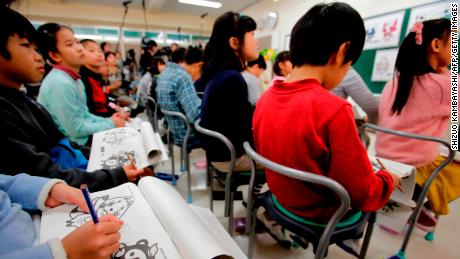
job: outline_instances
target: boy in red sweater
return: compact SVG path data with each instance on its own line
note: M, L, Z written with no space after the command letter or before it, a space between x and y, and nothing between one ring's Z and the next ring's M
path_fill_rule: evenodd
M365 36L364 24L358 12L345 3L315 4L297 23L291 32L290 55L294 69L286 81L275 81L273 85L259 100L253 117L254 139L258 152L266 158L289 167L326 176L342 184L349 193L351 200L351 209L347 216L354 214L357 210L366 211L374 211L384 206L393 190L400 180L396 175L385 171L374 173L365 149L359 139L351 106L348 102L328 92L338 85L350 67L358 58L363 48ZM268 186L283 207L298 216L320 223L326 223L338 207L339 201L332 191L266 170Z

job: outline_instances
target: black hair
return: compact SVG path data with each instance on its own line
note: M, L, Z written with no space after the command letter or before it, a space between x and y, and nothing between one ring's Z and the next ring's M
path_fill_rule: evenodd
M398 86L394 102L391 109L393 113L400 114L410 95L413 83L415 77L428 73L435 72L429 63L427 55L433 39L438 38L438 39L447 40L450 33L451 23L449 19L441 18L443 19L428 20L423 22L422 35L422 43L419 45L416 44L416 32L410 32L403 41L399 49L395 66L395 70L398 80Z
M278 54L275 58L275 60L273 64L273 72L278 76L285 76L283 75L282 75L281 70L279 66L279 63L282 63L287 61L291 61L290 53L287 51L283 51L279 53Z
M147 37L143 37L141 41L141 48L145 50L153 49L153 48L158 46L155 40L153 40Z
M241 72L245 69L245 62L243 59L241 49L237 51L238 55L229 45L229 39L232 37L236 37L242 46L244 43L244 37L246 33L256 30L257 26L255 21L251 17L232 12L227 12L222 15L215 21L210 39L205 48L204 55L203 78L211 79L213 75L222 69L235 69Z
M57 47L57 39L56 34L62 29L68 29L73 32L71 28L67 26L55 23L47 23L40 26L37 30L37 45L45 60L49 61L54 64L57 63L49 56L49 52L59 53Z
M165 65L166 62L160 57L153 57L151 62L148 68L148 70L152 76L154 76L160 74L158 67L159 64Z
M188 48L185 54L184 59L185 63L189 65L201 62L203 61L203 50L199 49L201 48L191 46L191 47Z
M110 43L107 42L103 42L100 44L100 48L104 51L104 47Z
M171 62L175 63L179 63L184 62L185 57L186 49L182 47L179 47L172 53L171 58Z
M203 52L200 48L191 46L187 49L183 48L185 47L180 47L175 50L172 54L171 58L171 62L177 63L181 63L184 62L189 65L197 63L203 61Z
M7 49L7 44L10 36L18 35L21 38L25 38L32 43L36 43L36 31L34 27L29 20L15 10L9 8L12 3L17 1L8 1L6 0L1 2L0 7L0 55L8 60L12 57L11 56Z
M297 67L304 65L313 65L322 66L328 63L330 56L338 51L342 43L349 42L344 61L345 64L351 60L353 64L359 57L364 46L365 34L365 29L363 21L359 13L348 4L339 2L325 4L318 4L314 6L303 16L299 19L291 31L290 49L291 63Z
M91 39L83 39L79 41L81 45L82 44L85 48L86 47L88 43L92 43L97 44L97 42Z
M259 54L258 58L255 60L247 62L247 66L250 67L252 67L257 64L261 69L266 69L267 67L265 60L263 56Z
M105 52L104 55L106 61L108 57L108 56L113 55L115 58L116 56L115 52L107 51L109 52Z

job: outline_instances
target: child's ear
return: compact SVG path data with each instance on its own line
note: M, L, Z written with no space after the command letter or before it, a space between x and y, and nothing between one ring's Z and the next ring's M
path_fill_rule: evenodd
M347 41L343 43L342 43L339 48L337 53L335 59L336 64L340 64L340 65L344 64L344 60L345 60L348 49L350 45L350 43L351 42Z
M436 38L432 40L430 45L431 49L434 53L438 53L440 50L440 39Z
M229 42L229 46L234 50L238 50L239 48L239 40L235 37L230 37Z
M62 60L59 54L54 52L49 51L48 55L52 60L53 61L58 64L61 63Z

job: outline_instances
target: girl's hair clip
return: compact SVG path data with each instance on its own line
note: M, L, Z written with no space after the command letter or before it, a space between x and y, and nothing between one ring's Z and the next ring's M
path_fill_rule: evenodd
M416 45L421 45L423 41L422 37L423 23L421 22L416 22L412 27L410 30L410 32L415 32L415 41Z

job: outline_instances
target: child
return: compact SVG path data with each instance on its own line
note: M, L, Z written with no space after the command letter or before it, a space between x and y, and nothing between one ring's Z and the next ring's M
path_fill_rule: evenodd
M353 62L357 60L363 48L365 36L364 24L358 12L347 4L341 3L316 4L296 23L291 34L290 56L294 69L286 81L275 81L273 86L262 96L257 105L254 116L254 138L257 150L261 155L277 163L300 170L317 174L333 179L344 186L350 196L351 209L345 217L353 216L357 211L374 211L384 206L399 181L397 176L385 171L374 173L366 152L358 136L350 103L328 92L341 81ZM330 191L277 173L266 169L267 182L271 191L282 206L297 216L319 223L327 223L338 207L339 199Z
M53 68L43 81L40 90L37 100L49 111L53 119L62 133L81 145L91 145L89 138L93 133L110 129L116 127L123 127L126 122L126 118L124 114L120 113L116 113L110 118L105 118L93 115L88 110L84 86L78 73L84 61L84 52L79 42L75 39L73 31L68 27L54 23L48 23L38 27L38 40L40 51L44 55L45 59L53 64Z
M198 97L193 83L201 76L201 70L203 62L203 51L196 47L190 47L186 50L185 48L178 48L172 55L173 57L172 62L167 62L164 70L160 75L158 79L156 90L159 108L166 110L184 113L190 124L199 118L201 105L201 101ZM186 126L182 120L176 117L165 115L166 120L173 139L173 143L180 145L183 143L186 132ZM200 144L193 129L189 136L188 143L189 147L192 148Z
M90 221L76 229L61 240L57 239L50 240L46 243L34 246L36 235L31 216L25 210L44 210L58 206L65 203L77 205L86 212L88 211L82 192L78 189L65 185L62 181L30 176L26 174L19 174L15 176L0 175L0 220L0 258L6 258L88 258L106 258L119 249L119 231L123 222L112 215L101 217L98 225Z
M139 82L138 90L137 94L139 99L143 100L147 97L151 97L155 100L157 100L156 89L158 78L161 72L165 69L166 65L165 61L159 57L153 57L152 61L146 73L142 77Z
M275 60L273 66L273 71L275 75L274 79L273 77L273 82L276 80L285 80L292 71L293 67L291 60L290 55L288 51L283 51L278 54L275 58Z
M251 104L248 100L248 87L241 73L245 68L246 61L256 60L259 54L258 43L254 35L256 24L252 18L231 12L227 12L218 18L215 22L210 40L205 49L205 60L203 77L207 82L202 104L201 119L201 125L205 128L219 132L230 140L236 151L236 158L235 171L242 171L250 170L250 164L247 156L243 150L243 141L253 142L252 131L252 123L253 109ZM203 136L202 140L206 151L213 166L224 173L228 170L230 157L226 147L222 142L211 137Z
M105 59L108 66L108 75L109 73L108 79L109 83L105 88L105 93L108 94L113 94L117 96L124 94L123 90L119 88L122 86L122 76L121 71L118 65L118 60L116 57L115 53L111 52L105 52Z
M347 99L349 95L367 115L367 120L371 123L376 123L378 120L378 112L379 100L375 97L359 74L351 67L346 74L344 78L338 86L332 90L332 93L344 99Z
M260 90L261 92L261 85L259 79L261 73L267 68L265 60L263 56L259 54L259 57L255 60L247 62L247 69L241 73L246 82L248 87L248 95L249 101L254 107L261 95Z
M85 87L88 108L90 113L103 117L110 117L115 111L108 107L108 101L102 86L102 76L100 72L102 66L106 66L104 55L98 44L93 40L85 39L80 41L84 49L84 65L80 69L81 79Z
M0 171L14 174L20 172L29 172L35 175L50 178L57 178L65 180L71 186L79 186L84 183L88 184L91 191L101 190L113 187L129 181L133 181L145 173L143 169L136 169L131 166L109 170L98 170L91 173L73 168L64 169L58 164L54 162L50 152L64 137L45 108L19 91L21 84L39 82L44 74L44 64L42 58L38 53L34 44L36 32L32 24L23 15L1 5L0 10L0 122L0 142L3 146L0 150Z
M446 19L438 19L416 23L404 40L399 50L396 62L396 74L394 79L387 82L382 94L380 104L380 125L386 128L435 137L443 137L447 129L450 113L450 75L448 69L450 62L450 49L451 45L450 36L450 21ZM379 156L415 166L417 170L416 179L416 194L414 198L418 198L421 188L430 176L432 172L444 159L440 154L438 143L429 142L399 137L392 135L377 133L376 151ZM436 177L428 191L429 208L438 215L445 215L449 213L448 203L460 196L460 163L454 162L445 167ZM427 231L431 231L437 222L428 210L423 209L417 225Z

